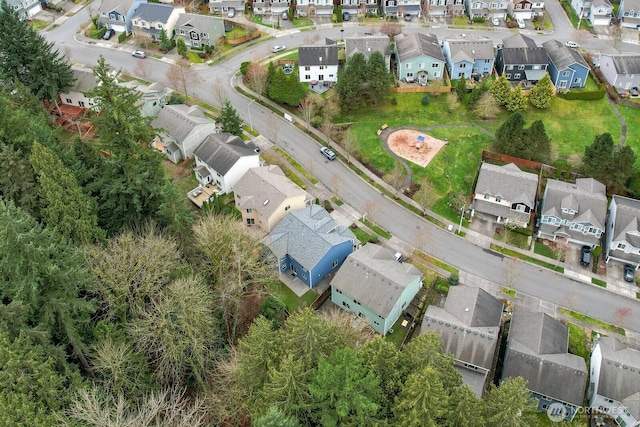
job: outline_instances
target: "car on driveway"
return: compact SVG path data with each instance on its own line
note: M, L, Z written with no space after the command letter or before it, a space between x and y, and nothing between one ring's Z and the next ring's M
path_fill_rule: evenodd
M589 266L591 262L591 258L592 250L590 246L584 245L586 246L582 246L580 256L580 265L584 267L588 267Z
M408 13L404 15L404 19L406 22L410 22L412 19L412 18L411 14L408 14Z
M494 17L493 19L492 17L492 25L495 26L499 26L499 19Z
M132 52L132 56L139 58L143 58L142 59L146 58L146 53L142 51L138 50Z
M232 18L234 17L236 12L235 8L229 8L228 11L228 15L227 13L228 18Z
M272 52L275 53L281 52L287 49L286 48L284 45L275 45L274 47L273 45Z
M578 48L580 47L579 44L573 41L568 41L564 44L568 47L573 48Z
M328 160L334 160L336 159L336 155L335 154L332 150L327 147L322 147L321 146L320 151Z
M115 30L111 29L107 29L102 38L105 40L109 40L115 34Z
M516 21L518 26L518 28L523 29L527 28L526 27L524 20L520 18L519 17Z
M630 282L630 283L634 281L635 269L634 265L626 264L624 266L624 279L626 282Z

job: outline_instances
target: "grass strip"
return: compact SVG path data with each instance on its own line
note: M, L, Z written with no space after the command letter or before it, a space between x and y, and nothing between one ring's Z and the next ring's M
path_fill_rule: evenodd
M421 251L416 249L413 253L415 256L435 266L452 274L459 275L459 270L452 266Z
M312 175L307 172L305 168L301 165L287 153L279 147L274 147L273 150L286 159L293 167L310 181L314 185L318 183L318 180Z
M562 308L561 313L568 316L580 321L605 330L625 336L626 334L624 329L603 321L571 310Z
M526 261L540 266L560 273L564 273L564 268L533 258L512 250L493 244L492 243L491 249L508 256Z
M608 287L607 286L607 283L604 281L596 278L592 278L591 280L593 284L600 286L604 288Z
M384 229L379 226L375 224L371 221L363 217L360 221L379 235L387 239L391 239L392 235Z
M510 296L511 297L515 297L516 295L516 291L513 289L504 287L500 290L505 294Z

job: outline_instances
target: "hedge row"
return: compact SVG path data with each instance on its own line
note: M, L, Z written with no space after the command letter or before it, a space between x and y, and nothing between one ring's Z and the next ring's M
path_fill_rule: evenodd
M569 100L597 100L601 99L605 96L606 90L606 84L599 83L597 91L583 92L568 92L566 93L558 92L557 96L564 99Z

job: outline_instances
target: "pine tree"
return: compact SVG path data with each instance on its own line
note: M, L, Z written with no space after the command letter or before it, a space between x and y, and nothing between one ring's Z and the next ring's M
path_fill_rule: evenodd
M504 106L508 102L510 91L511 93L511 86L505 75L503 74L495 81L491 88L491 92L499 106Z
M182 37L178 37L176 41L176 45L178 54L183 57L186 57L188 53L188 49L184 40Z
M512 146L515 140L517 145L519 140L522 145L524 142L524 133L525 120L521 113L517 112L510 115L507 119L496 131L496 139L493 145L493 151L510 155L513 153Z
M525 111L527 107L528 100L524 95L522 91L522 87L519 83L514 89L510 91L508 99L505 105L506 109L511 112L516 112Z
M376 51L372 53L367 62L366 70L367 78L366 80L368 84L367 89L370 101L374 104L377 104L381 99L383 102L393 84L393 78L387 68L384 58L380 52Z
M165 29L164 28L160 30L159 37L159 47L161 51L166 52L167 52L172 49L173 45L171 40L168 36Z
M229 100L225 100L225 102L220 114L220 118L222 125L222 131L238 136L242 135L242 121L234 107L231 104Z
M548 159L550 155L550 140L546 132L543 122L540 120L535 120L532 124L526 131L527 135L527 139L531 147L531 159L539 161L544 161Z
M529 102L535 107L540 109L544 109L549 107L553 98L554 94L554 88L548 73L545 73L542 79L539 80L535 86L530 92L529 98Z

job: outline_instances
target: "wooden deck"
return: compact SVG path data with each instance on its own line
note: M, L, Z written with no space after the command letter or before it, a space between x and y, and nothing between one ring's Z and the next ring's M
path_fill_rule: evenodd
M216 186L211 183L208 187L206 186L200 185L187 193L188 198L201 209L204 202L213 200L213 196L222 194L221 190Z

